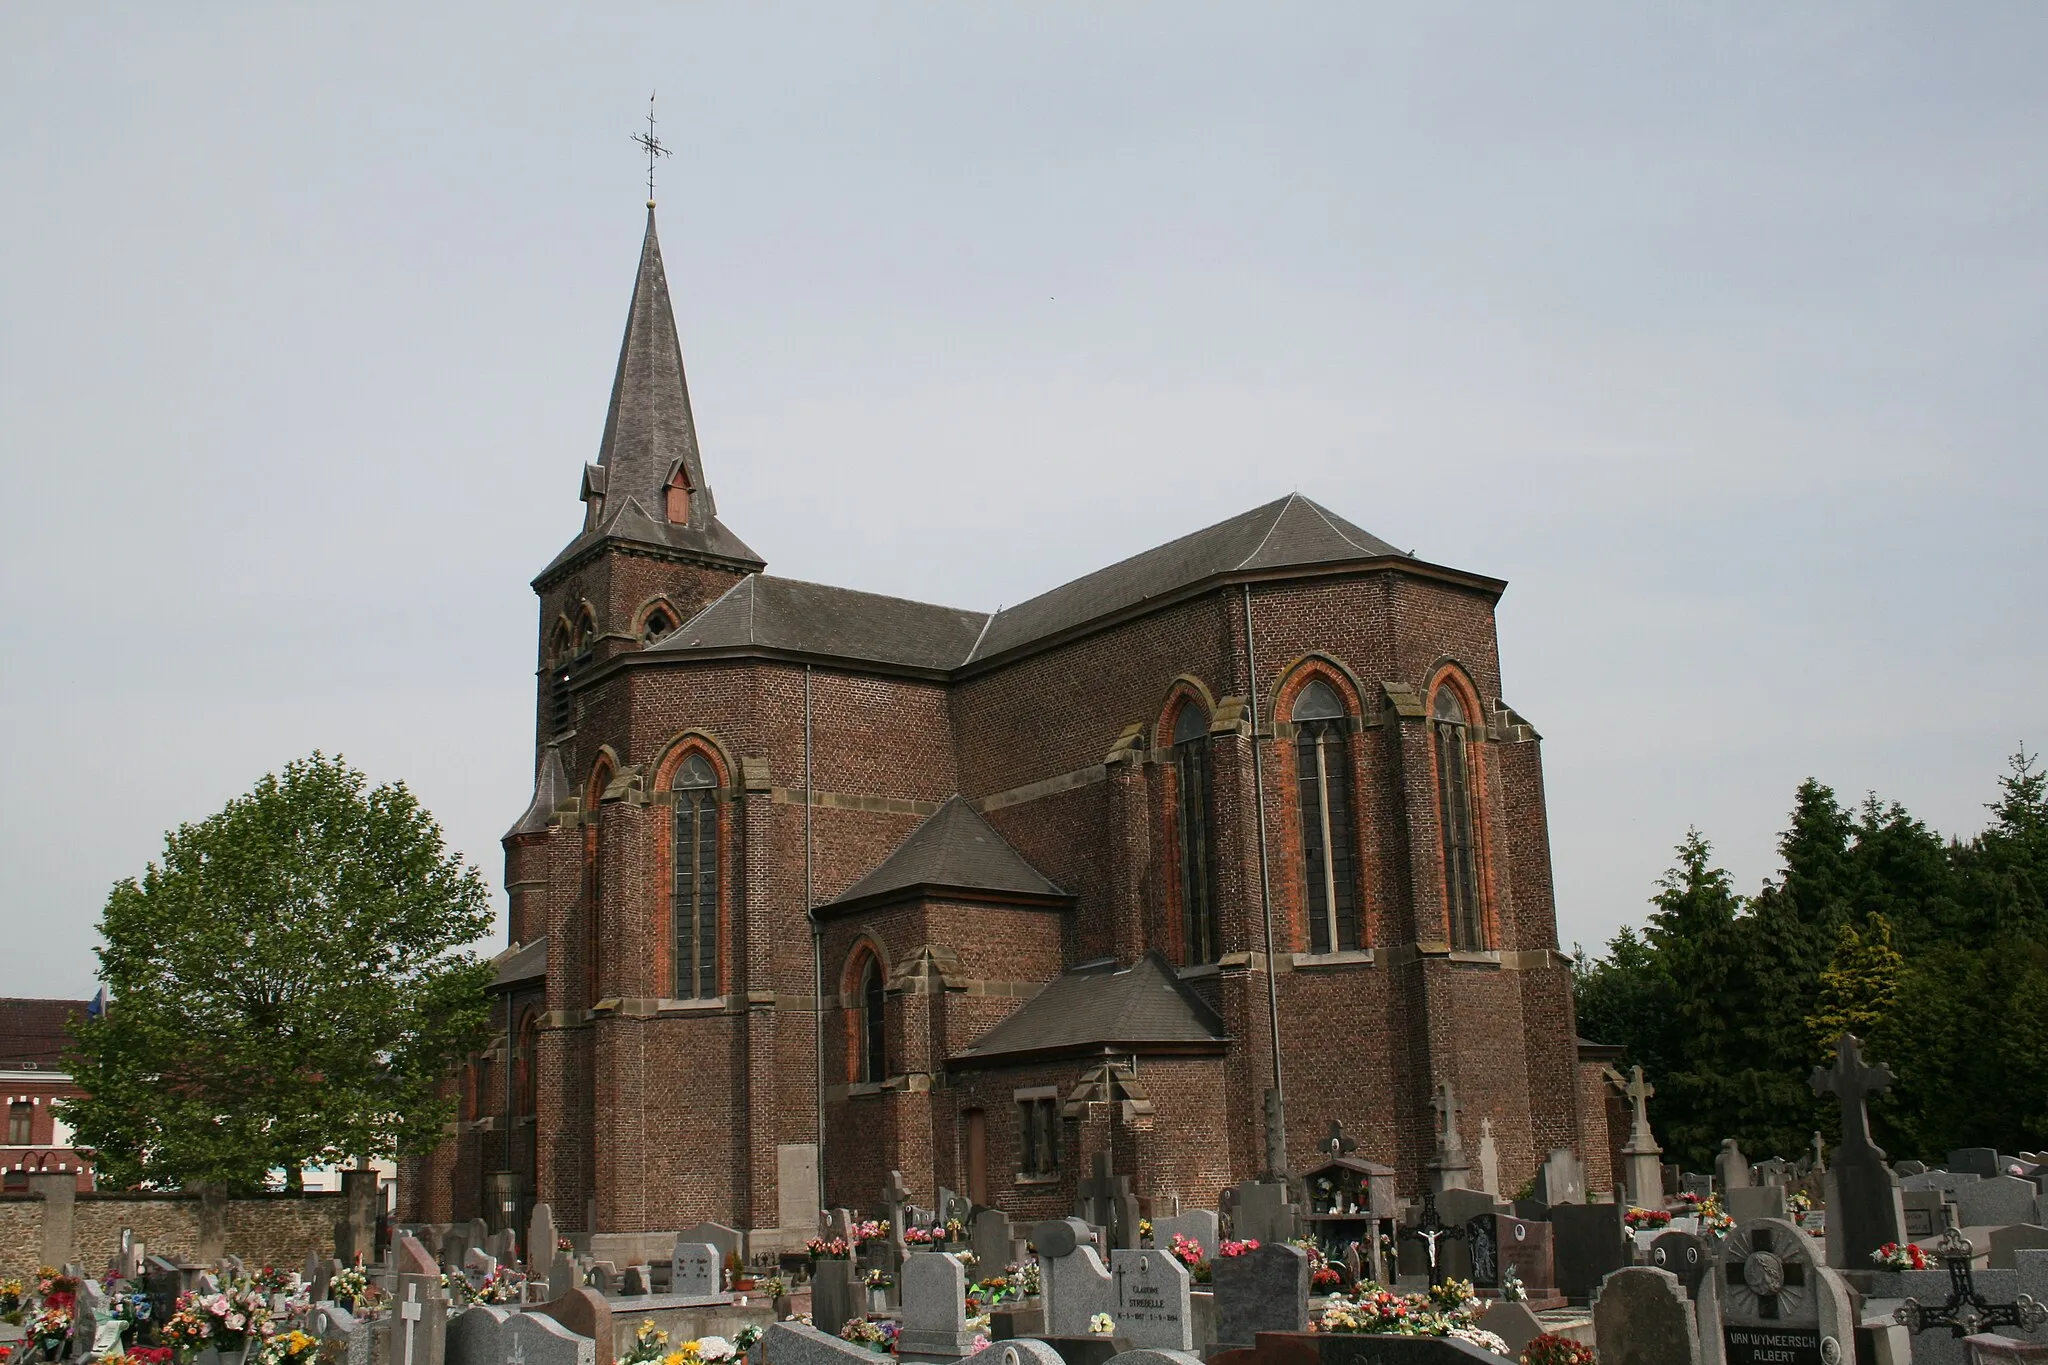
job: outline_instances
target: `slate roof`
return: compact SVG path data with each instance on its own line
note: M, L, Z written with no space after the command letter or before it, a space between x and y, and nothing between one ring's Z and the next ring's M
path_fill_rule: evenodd
M716 518L713 493L704 478L684 368L656 230L654 207L650 202L640 261L597 462L585 470L583 496L602 498L597 523L574 538L539 577L606 539L622 539L760 567L764 561ZM666 486L679 467L692 491L688 523L671 525L666 519Z
M987 621L987 614L760 574L750 575L676 631L649 648L647 653L716 651L762 647L877 663L943 670L963 660Z
M1297 493L1291 495L1102 569L993 615L759 574L752 575L647 652L695 652L765 648L944 672L1023 646L1223 574L1403 556L1401 551Z
M1127 968L1108 961L1083 965L1061 975L995 1027L951 1059L955 1065L1020 1055L1156 1047L1218 1047L1228 1041L1222 1019L1180 980L1176 971L1161 953L1153 949Z
M506 988L528 981L545 978L548 956L548 937L544 935L525 945L516 945L494 959L496 970L493 984L495 988Z
M957 793L947 799L909 835L882 863L828 905L845 905L915 888L1006 893L1031 897L1068 899L1068 894L1038 871Z
M573 794L561 758L558 744L551 741L546 747L537 776L535 792L528 808L502 838L546 832L556 808Z
M1146 551L999 612L965 662L993 656L1224 573L1402 556L1403 552L1297 493Z
M28 998L0 998L0 1068L62 1071L64 1054L71 1041L66 1025L72 1018L86 1016L91 1002L80 1000Z

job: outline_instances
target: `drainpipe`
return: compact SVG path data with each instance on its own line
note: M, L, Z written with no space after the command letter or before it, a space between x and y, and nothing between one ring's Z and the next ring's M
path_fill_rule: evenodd
M803 760L805 875L804 891L806 914L811 923L814 955L814 1095L816 1130L816 1207L825 1208L825 1144L824 1015L822 925L815 915L812 716L812 665L806 664L804 670L803 703Z
M1274 1092L1278 1108L1284 1115L1284 1084L1277 989L1277 964L1272 911L1266 797L1263 776L1263 746L1260 736L1259 682L1257 672L1251 586L1248 582L1242 586L1248 680L1247 694L1250 700L1263 924L1266 958Z

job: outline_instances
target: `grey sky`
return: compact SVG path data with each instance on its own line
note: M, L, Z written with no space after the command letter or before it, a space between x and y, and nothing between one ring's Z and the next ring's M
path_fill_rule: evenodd
M1404 548L1511 581L1500 611L1506 697L1543 732L1562 939L1592 944L1633 918L1690 823L1752 890L1802 777L1895 797L1946 832L1976 830L2006 753L2048 736L2039 718L2048 293L2048 7L1843 5L986 6L8 5L0 22L0 563L10 595L0 816L0 993L89 993L93 921L112 881L141 870L163 834L316 746L412 786L496 885L499 836L529 795L535 573L577 528L577 474L596 449L641 227L642 169L628 137L659 88L662 234L704 450L722 518L781 574L988 609L1297 488Z

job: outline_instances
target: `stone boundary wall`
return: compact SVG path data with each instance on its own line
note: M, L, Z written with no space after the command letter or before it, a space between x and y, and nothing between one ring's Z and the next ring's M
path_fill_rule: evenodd
M144 1192L93 1192L78 1194L73 1210L73 1240L69 1258L96 1276L118 1249L121 1229L130 1227L149 1252L175 1259L193 1257L198 1244L200 1202L195 1196ZM226 1250L252 1266L266 1264L288 1269L302 1268L309 1250L332 1255L335 1225L347 1216L343 1195L323 1192L298 1195L271 1195L232 1199L227 1204ZM0 1280L31 1276L45 1260L43 1229L46 1203L39 1194L0 1196Z

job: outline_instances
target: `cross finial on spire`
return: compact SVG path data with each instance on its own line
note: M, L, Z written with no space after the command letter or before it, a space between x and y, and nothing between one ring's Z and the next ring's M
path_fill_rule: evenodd
M654 207L654 183L656 158L670 156L671 152L661 144L655 131L656 121L653 109L656 92L651 92L647 117L647 133L634 135L633 140L646 151L648 160L648 206Z

